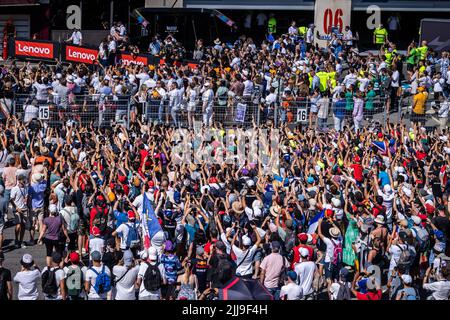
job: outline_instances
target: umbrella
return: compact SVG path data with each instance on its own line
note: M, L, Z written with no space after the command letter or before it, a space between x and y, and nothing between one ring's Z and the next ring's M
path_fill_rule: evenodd
M273 300L273 297L267 290L258 280L250 279L244 279L236 277L225 284L223 288L219 290L219 300Z

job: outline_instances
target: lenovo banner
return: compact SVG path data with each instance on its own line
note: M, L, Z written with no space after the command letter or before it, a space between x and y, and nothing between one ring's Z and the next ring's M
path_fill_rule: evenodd
M16 57L24 57L34 59L42 59L51 60L59 57L59 53L58 46L56 43L40 41L24 40L15 40L11 46L9 47L14 49L9 51L11 56Z
M65 48L64 55L65 53L64 60L66 61L82 63L89 64L93 64L97 63L98 50L96 49L89 48L85 47L81 47L69 45L66 45Z
M146 65L150 64L149 59L146 55L141 54L137 55L134 55L126 53L119 53L117 57L118 61L116 61L120 64L128 65L133 64L142 65Z

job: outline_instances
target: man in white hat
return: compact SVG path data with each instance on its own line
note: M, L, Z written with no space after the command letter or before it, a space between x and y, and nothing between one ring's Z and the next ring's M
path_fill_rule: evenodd
M153 247L148 248L148 259L143 261L140 265L137 279L136 284L139 288L139 300L161 300L161 286L166 283L166 279L165 270L164 266L158 262L158 255L157 250Z
M236 256L237 269L236 270L236 275L240 277L247 278L251 278L253 274L253 257L261 241L260 233L256 232L256 227L253 223L252 227L256 236L256 242L252 247L252 241L247 235L243 235L240 242L240 247L235 245L239 232L236 232L231 242L231 246L233 251Z

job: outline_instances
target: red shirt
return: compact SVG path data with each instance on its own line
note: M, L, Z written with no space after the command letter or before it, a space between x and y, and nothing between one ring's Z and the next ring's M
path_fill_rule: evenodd
M106 208L101 209L97 205L90 210L90 232L91 236L93 233L92 229L94 225L93 226L93 221L98 212L103 212L103 215L107 222L108 216L108 209ZM102 233L101 235L103 235Z
M295 264L299 262L300 260L300 254L299 252L300 248L304 248L308 249L309 253L308 261L312 261L313 257L313 248L307 245L299 244L299 245L293 248L294 254L293 262L291 264L291 269L294 270Z
M368 292L364 294L358 292L356 296L357 300L381 300L382 294L381 290L377 290L376 292Z
M358 164L353 164L350 166L353 170L353 175L356 181L361 182L363 181L363 169L362 165Z

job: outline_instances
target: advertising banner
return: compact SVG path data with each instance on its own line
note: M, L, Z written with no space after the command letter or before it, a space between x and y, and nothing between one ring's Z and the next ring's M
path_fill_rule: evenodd
M319 47L325 47L327 40L322 40L317 38L317 33L321 36L325 36L331 33L332 28L337 28L341 33L345 27L350 25L352 2L351 0L315 0L315 16L314 23L316 27L315 30L315 42L318 43Z
M64 55L64 60L67 61L76 62L80 63L93 64L97 63L98 50L96 49L84 47L75 46L71 45L67 45L65 46Z
M13 40L13 44L9 47L13 49L8 51L11 57L24 57L34 59L44 59L49 60L57 58L59 55L59 48L57 43L41 41L27 40Z

